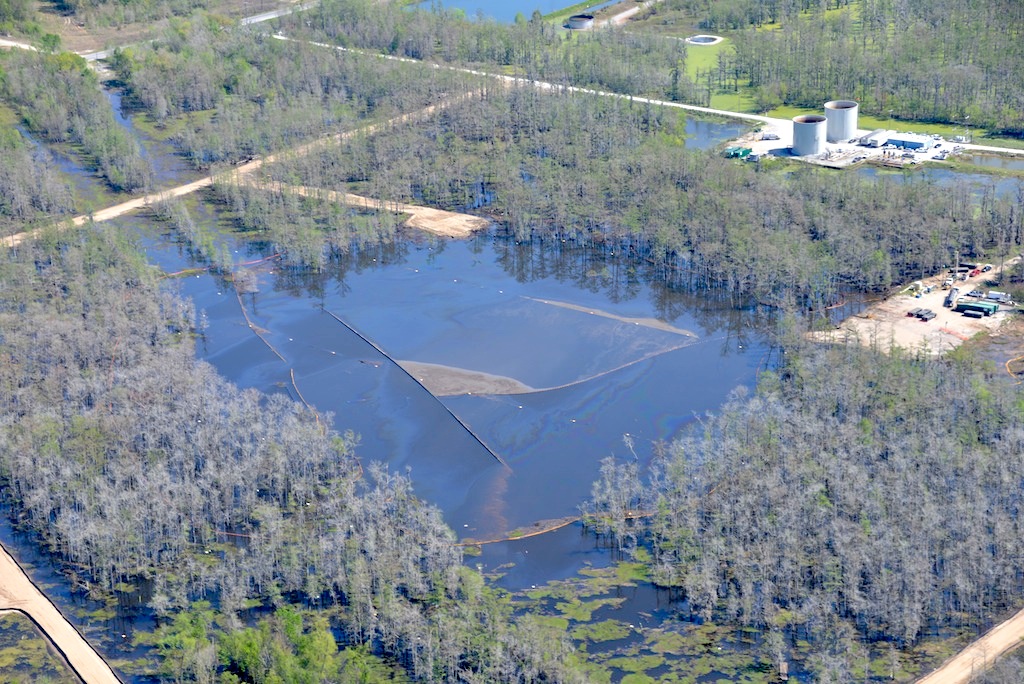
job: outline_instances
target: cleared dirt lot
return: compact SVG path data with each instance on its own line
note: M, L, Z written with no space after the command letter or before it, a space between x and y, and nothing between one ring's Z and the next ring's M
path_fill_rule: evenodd
M921 281L925 286L932 286L933 291L916 296L911 294L898 294L873 304L860 313L845 320L835 330L813 333L812 337L819 340L841 342L856 340L861 344L889 351L894 347L912 351L923 351L930 355L939 355L949 351L980 334L994 334L1010 318L1013 308L1003 305L997 314L981 318L971 318L942 306L949 291L940 289L945 275ZM984 283L989 273L956 283L962 292L977 289L987 292L990 288ZM927 322L907 314L915 308L929 309L936 314L935 318Z

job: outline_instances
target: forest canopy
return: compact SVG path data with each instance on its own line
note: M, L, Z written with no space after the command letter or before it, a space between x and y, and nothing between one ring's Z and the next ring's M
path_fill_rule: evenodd
M855 344L833 347L789 348L781 368L763 374L752 397L738 391L727 404L668 447L647 478L640 480L629 464L608 463L587 510L597 528L629 547L641 540L654 548L650 568L656 583L680 588L694 611L707 619L718 616L779 634L778 648L783 652L799 639L811 640L823 657L819 667L835 681L849 681L858 643L887 640L901 647L937 630L984 627L991 616L1019 607L1024 580L1014 560L1024 553L1019 513L1024 502L1024 411L1018 387L966 351L936 360L898 351L891 356ZM651 511L651 516L635 526L622 515L629 510Z
M323 605L350 644L362 644L401 663L415 677L436 681L513 679L521 672L560 672L568 656L567 645L540 626L513 618L507 601L461 564L462 553L439 511L415 498L409 478L372 464L366 479L354 454L355 436L333 432L329 419L281 394L265 395L233 386L195 357L191 339L202 330L191 304L161 285L134 245L119 236L117 226L44 235L0 254L0 355L0 467L5 503L17 511L22 528L35 534L83 585L109 591L147 579L152 585L151 609L198 629L195 600L216 597L225 631L240 629L240 613L254 606ZM165 674L194 678L208 663L201 647L186 650L165 642Z
M286 149L253 185L220 178L210 192L246 235L280 249L286 277L322 267L332 250L395 240L397 219L359 216L293 189L305 186L485 214L512 240L583 245L609 259L641 261L672 287L791 309L822 311L851 292L887 292L895 284L933 274L965 256L1001 261L1024 243L1024 193L937 183L909 175L865 177L774 165L739 164L695 147L679 111L619 97L507 82L430 65L475 66L622 94L647 94L675 102L701 102L708 94L686 76L687 46L676 38L610 31L570 37L538 19L505 26L441 11L413 12L392 3L332 0L282 22L287 32L333 43L310 45L199 13L170 21L155 42L117 50L110 62L128 102L198 170L215 170ZM357 461L358 438L302 402L237 388L194 357L203 319L116 226L50 231L0 255L0 472L6 504L83 585L109 592L136 582L153 586L149 604L163 622L151 643L165 656L161 674L176 679L284 677L317 664L338 677L368 652L384 655L421 681L571 681L584 678L558 625L516 614L508 598L468 567L439 511L417 499L408 475ZM760 629L781 656L795 642L811 643L821 657L808 667L837 681L852 681L851 656L866 641L905 647L932 633L983 627L992 615L1019 605L1024 426L1019 390L967 352L934 360L855 347L807 348L786 341L784 362L666 449L643 478L634 464L607 463L587 510L589 524L628 550L650 547L649 576L684 595L695 615ZM750 79L764 103L818 104L844 88L877 113L891 107L897 117L973 122L1015 134L1020 130L1019 5L996 0L972 15L967 2L833 3L735 2L685 5L736 32L737 53L719 66ZM0 95L21 128L0 128L0 230L11 232L69 216L77 200L45 146L74 150L116 192L141 192L153 182L139 145L116 121L93 73L77 55L23 52L0 55ZM219 285L242 292L252 276L220 255L210 226L197 225L184 201L151 206L210 264ZM331 629L362 650L337 655ZM653 11L678 11L683 3L668 0ZM1003 16L1017 23L996 37Z

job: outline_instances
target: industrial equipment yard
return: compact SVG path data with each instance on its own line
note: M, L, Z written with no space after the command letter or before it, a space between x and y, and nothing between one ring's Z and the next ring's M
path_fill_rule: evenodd
M995 334L1015 308L1012 304L1001 304L997 313L976 318L943 306L949 290L941 288L947 274L919 281L921 290L914 293L913 287L872 304L860 312L846 319L833 330L813 333L814 339L837 342L852 339L863 345L877 348L887 352L896 347L911 351L922 351L930 355L939 355L957 347L978 334ZM989 293L987 282L989 277L998 273L997 269L956 283L962 291L981 290ZM932 312L934 316L914 315L915 310ZM979 298L963 296L960 301L978 301Z
M768 117L755 117L765 124L732 142L725 152L726 156L755 161L770 157L789 158L831 168L842 168L865 162L897 168L928 162L944 162L949 155L964 151L1013 155L1024 154L1024 150L971 144L966 136L956 136L950 142L938 135L925 135L882 128L871 130L858 128L858 103L850 100L834 100L823 104L824 115L814 114L798 115L791 120Z
M780 118L775 125L770 124L755 132L751 132L729 144L749 149L752 160L771 157L796 159L804 162L832 168L843 168L865 162L872 162L895 167L910 166L924 162L942 162L951 152L969 149L980 151L987 151L993 149L982 146L953 143L937 140L938 147L925 150L907 150L894 147L870 147L858 143L861 138L871 135L872 131L862 129L856 130L856 137L848 141L828 143L825 151L819 154L799 156L794 153L792 123ZM1019 152L1011 149L998 148L998 152L1013 154ZM885 132L894 134L894 130Z

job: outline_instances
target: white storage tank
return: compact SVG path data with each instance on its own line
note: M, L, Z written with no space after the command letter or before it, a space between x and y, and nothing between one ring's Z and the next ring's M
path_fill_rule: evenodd
M804 156L821 154L825 151L826 137L826 117L819 115L802 115L793 118L793 154L797 156Z
M565 26L570 29L577 30L589 29L593 27L594 23L594 16L589 14L579 14L570 16Z
M855 137L858 124L857 120L859 108L858 102L847 100L837 100L828 102L824 105L827 122L827 142L834 142L845 141Z

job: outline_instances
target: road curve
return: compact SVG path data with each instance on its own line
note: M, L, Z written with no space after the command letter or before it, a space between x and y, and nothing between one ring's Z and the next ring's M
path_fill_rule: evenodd
M0 609L17 611L27 616L43 633L60 653L75 673L87 684L123 684L118 677L104 660L33 582L10 554L0 544Z

